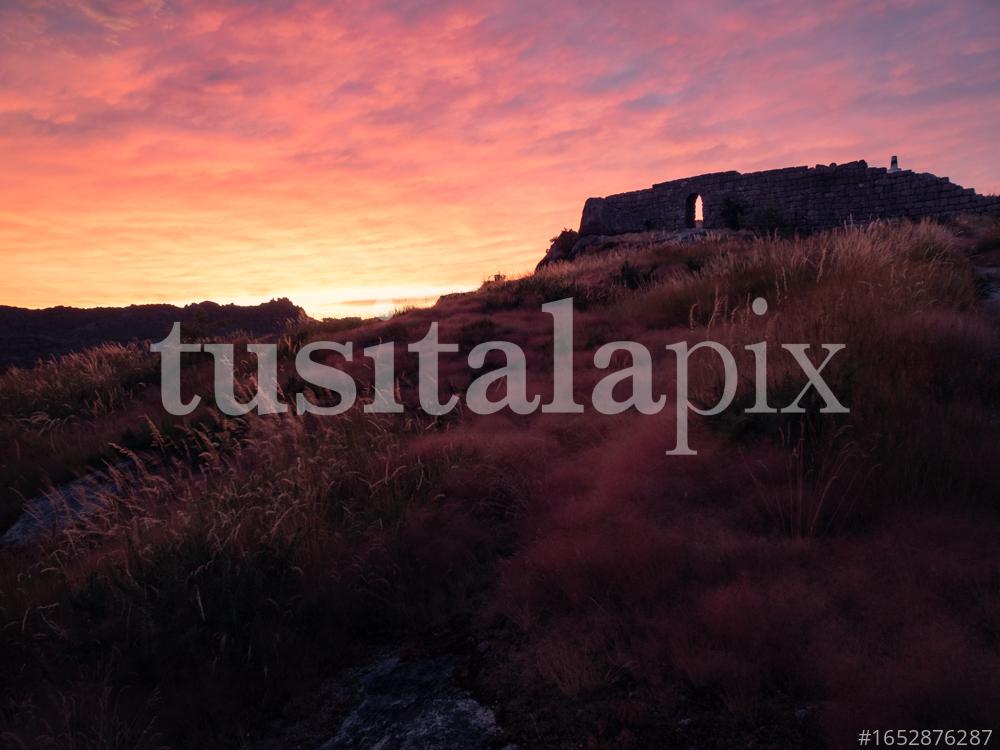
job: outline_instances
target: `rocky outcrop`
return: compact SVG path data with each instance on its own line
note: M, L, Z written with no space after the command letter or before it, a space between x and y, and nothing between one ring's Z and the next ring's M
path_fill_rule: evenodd
M516 746L507 742L492 709L478 702L471 693L459 685L458 674L463 658L450 654L403 656L397 652L380 655L361 667L344 670L316 688L300 696L286 708L286 715L275 723L256 741L249 744L246 750L366 750L373 748L400 750L517 750Z
M368 748L397 748L401 750L484 750L501 747L501 733L492 710L480 704L466 691L454 684L455 659L449 655L404 661L397 656L391 656L377 662L360 675L355 687L357 697L354 707L343 719L337 733L321 746L321 750L362 750ZM506 745L504 750L517 750L513 745Z

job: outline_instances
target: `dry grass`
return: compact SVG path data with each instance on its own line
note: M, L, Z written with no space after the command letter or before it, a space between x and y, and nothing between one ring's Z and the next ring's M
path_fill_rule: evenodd
M192 429L184 441L197 451L197 464L173 458L168 471L148 472L142 457L130 455L134 470L107 469L108 483L87 512L49 543L44 559L3 583L6 664L28 677L56 676L59 693L78 690L102 643L115 643L115 685L126 674L155 686L166 701L160 712L161 723L195 742L233 742L250 706L275 705L302 679L351 657L358 645L378 640L401 626L435 622L463 601L475 576L478 532L461 510L432 504L450 453L415 458L402 446L407 437L424 432L424 423L362 415L359 411L338 420L266 419L233 420L212 431ZM424 549L418 542L432 531L458 531L453 544ZM31 723L36 698L13 707L8 721ZM447 589L420 576L437 565L447 580ZM42 691L44 702L62 705L50 692Z
M855 310L848 322L876 310L889 313L941 305L964 309L973 303L976 295L971 267L959 254L953 233L941 225L928 222L902 225L879 223L791 240L771 238L717 242L717 251L698 271L680 270L663 282L624 300L615 314L622 318L640 318L650 326L702 325L709 327L747 315L749 302L761 295L774 308L808 296L815 325L835 324L838 332L845 324L841 314ZM824 301L820 310L813 303L829 293L837 298Z
M120 409L134 393L158 378L159 361L145 347L138 344L125 345L109 343L47 361L31 369L12 368L0 375L0 417L7 419L27 418L30 425L45 429L55 429L62 420L93 418Z

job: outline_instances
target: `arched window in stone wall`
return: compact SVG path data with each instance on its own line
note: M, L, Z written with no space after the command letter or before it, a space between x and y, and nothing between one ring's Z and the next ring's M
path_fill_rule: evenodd
M697 193L692 193L687 198L685 210L685 226L689 228L701 228L703 225L703 202L701 196Z

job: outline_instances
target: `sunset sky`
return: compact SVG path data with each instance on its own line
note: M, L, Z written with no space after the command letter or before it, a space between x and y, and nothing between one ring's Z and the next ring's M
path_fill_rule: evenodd
M806 3L638 0L515 2L357 2L209 0L3 0L0 14L0 304L33 307L203 300L255 302L286 295L315 315L353 314L478 285L487 275L526 271L541 257L552 234L578 224L583 200L689 175L731 168L742 171L862 158L882 167L897 153L903 167L933 172L985 194L1000 190L1000 2L855 1Z

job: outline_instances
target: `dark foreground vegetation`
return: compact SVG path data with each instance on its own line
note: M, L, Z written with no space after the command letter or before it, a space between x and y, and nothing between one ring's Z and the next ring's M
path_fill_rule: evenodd
M713 338L735 350L757 341L847 344L823 374L852 413L749 415L739 408L691 423L695 457L670 457L676 416L670 406L659 415L453 414L433 420L416 409L416 360L397 345L398 396L410 407L404 415L364 415L359 408L339 417L223 417L208 403L187 418L165 418L159 404L155 361L140 347L108 346L0 377L4 494L1 530L16 519L24 496L104 464L100 497L71 523L28 546L0 550L0 744L12 747L285 747L270 721L344 665L360 664L385 647L448 648L464 661L463 679L479 699L495 707L506 738L525 748L759 747L852 747L861 728L997 728L996 696L1000 694L1000 429L1000 312L980 269L1000 266L1000 226L970 219L948 225L877 225L792 240L731 237L676 247L648 243L549 267L521 280L493 279L475 293L444 298L436 307L360 324L298 324L281 336L286 390L297 392L289 360L309 340L415 342L438 320L442 341L460 343L461 355L442 357L442 394L463 392L473 376L463 357L473 345L492 339L515 341L527 351L532 389L544 395L551 387L550 318L538 309L544 301L575 297L578 401L587 404L597 378L592 351L610 340L639 340L653 351L659 389L673 392L665 344ZM788 404L805 382L795 363L774 355L767 384L772 404ZM693 397L713 404L722 385L715 361L693 358ZM210 393L210 359L188 361L184 380ZM771 312L760 318L749 311L754 297L766 296ZM738 404L753 403L753 383L740 385ZM369 371L360 359L348 368L362 383ZM241 372L248 384L255 364L245 359Z

